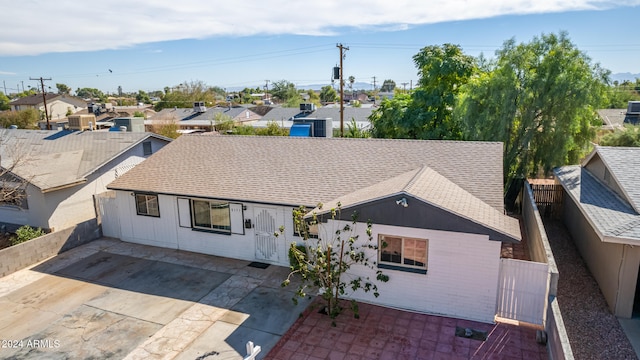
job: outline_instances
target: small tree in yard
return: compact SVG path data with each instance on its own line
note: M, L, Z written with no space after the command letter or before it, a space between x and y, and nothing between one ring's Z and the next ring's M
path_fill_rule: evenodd
M373 251L377 252L378 246L372 237L372 223L368 221L366 227L367 240L362 241L356 233L357 213L353 214L350 222L330 233L326 237L319 233L317 237L311 229L317 229L319 224L323 219L314 212L310 218L305 218L307 211L303 206L293 211L294 229L303 238L304 246L292 243L289 250L289 255L291 262L290 273L281 286L289 285L293 274L299 274L302 281L296 292L296 297L306 297L305 289L312 287L318 287L322 292L322 297L326 302L326 312L334 319L342 310L339 303L340 297L345 295L348 290L357 291L372 292L375 297L379 296L377 285L374 281L387 282L390 278L375 267L376 261L368 258L367 251ZM360 265L375 271L375 280L368 277L357 276L347 272L354 265ZM341 206L339 202L337 208L331 209L328 215L330 220L338 220L341 210ZM357 303L352 299L351 304L355 317L359 318ZM280 233L284 233L284 228L280 227ZM297 303L297 298L293 297L294 302ZM318 206L322 210L322 203Z

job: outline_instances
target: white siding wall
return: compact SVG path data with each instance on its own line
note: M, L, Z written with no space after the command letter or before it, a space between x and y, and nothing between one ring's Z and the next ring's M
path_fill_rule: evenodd
M379 234L403 236L428 239L428 274L418 274L394 270L382 269L390 278L388 283L377 282L380 294L377 299L370 293L356 292L350 296L355 299L387 306L492 323L495 315L500 263L500 242L489 240L488 236L482 235L380 225L374 224L372 228L374 241L377 241ZM374 271L361 267L352 267L352 273L376 278ZM361 241L366 239L366 224L360 222L355 229ZM325 226L333 230L339 226L330 220ZM377 260L377 254L371 249L370 256Z
M158 195L160 217L141 216L136 214L135 197L129 191L116 191L117 214L104 214L102 223L110 221L110 217L117 216L120 224L121 240L130 242L202 253L251 261L256 261L254 229L244 229L244 234L222 234L199 231L179 226L178 203L176 196ZM285 226L285 235L277 238L278 254L278 260L270 262L277 265L289 266L288 257L288 248L290 243L299 239L293 235L292 207L260 205L258 207L274 209L276 213L276 226ZM243 211L244 220L251 219L254 224L254 204L244 203L247 209ZM235 227L232 232L238 232Z

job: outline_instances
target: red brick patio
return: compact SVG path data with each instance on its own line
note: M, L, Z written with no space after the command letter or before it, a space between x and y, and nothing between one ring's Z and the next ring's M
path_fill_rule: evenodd
M318 299L304 313L265 357L271 360L354 359L518 359L527 360L548 359L546 347L536 342L536 329L532 328L507 324L490 324L430 315L419 314L360 303L360 319L355 319L351 310L346 310L335 320L336 326L331 326L331 320L327 315L319 314ZM456 326L487 332L487 340L484 341L455 336Z

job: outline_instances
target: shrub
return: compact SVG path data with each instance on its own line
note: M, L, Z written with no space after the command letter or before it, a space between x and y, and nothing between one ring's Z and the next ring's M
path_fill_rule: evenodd
M36 228L38 229L33 228L28 225L25 225L16 230L16 237L11 238L11 244L14 245L39 237L45 234L41 228Z

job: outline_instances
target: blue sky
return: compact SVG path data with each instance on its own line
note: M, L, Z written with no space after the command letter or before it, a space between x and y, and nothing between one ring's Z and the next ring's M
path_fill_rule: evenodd
M332 69L339 61L337 42L349 47L344 62L344 77L354 76L357 82L369 83L392 79L398 84L416 82L417 78L412 56L424 46L447 43L459 44L467 54L491 57L504 41L513 37L519 42L526 42L543 33L567 31L573 42L593 60L614 73L640 73L640 40L637 29L640 12L640 0L609 1L605 0L466 0L394 1L372 0L291 2L282 0L262 1L246 0L217 4L196 0L125 1L115 0L91 6L77 0L25 0L3 9L0 37L0 88L10 93L39 84L29 77L52 78L45 83L55 91L55 83L63 83L73 88L90 87L114 94L120 85L125 92L158 90L185 82L202 81L208 85L229 88L265 86L266 81L288 80L299 85L329 83Z

